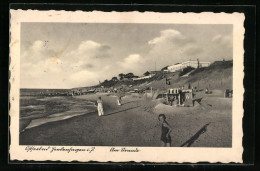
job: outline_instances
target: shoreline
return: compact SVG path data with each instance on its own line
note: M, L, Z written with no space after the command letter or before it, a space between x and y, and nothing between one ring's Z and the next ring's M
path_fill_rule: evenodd
M46 124L53 122L58 122L64 120L70 119L76 117L78 117L82 115L89 115L94 114L98 115L97 109L97 105L95 104L94 104L95 108L95 111L91 111L84 113L80 112L80 114L73 114L71 115L67 114L66 116L66 113L75 113L72 109L59 113L57 113L51 114L45 117L33 118L25 118L27 117L20 118L20 124L23 129L20 128L20 133L33 128ZM95 100L93 100L98 98L98 96L104 97L105 96L109 97L116 98L117 96L113 94L99 93L101 94L90 94L78 96L73 96L71 97L77 99L81 99L83 98L88 101L90 102L95 103ZM112 105L107 101L103 101L103 105L104 111L107 111L107 109L111 109L113 105ZM66 118L55 118L55 115L62 116ZM34 124L34 122L40 121L39 120L43 122ZM85 105L88 106L88 105L89 104ZM111 114L106 114L109 115Z
M66 103L71 105L69 110L65 110L60 112L56 112L56 113L51 111L51 113L46 115L40 114L43 112L33 112L36 114L33 114L26 116L20 118L19 121L19 132L24 132L24 131L50 122L54 122L67 119L78 116L87 114L93 112L97 111L96 108L95 101L93 100L79 100L75 98L74 99L70 99L74 97L68 97L69 101L66 102L67 98L66 97L62 99L65 100ZM88 107L88 109L86 109L78 111L77 108L78 106L80 109L80 106ZM45 98L50 98L52 102L55 98L61 98L60 96L56 97L47 97ZM48 100L41 97L40 98L36 100L43 101L48 101ZM27 109L27 106L33 106L31 105L26 105L22 107ZM39 106L36 104L32 105L35 106ZM86 103L86 105L83 104Z

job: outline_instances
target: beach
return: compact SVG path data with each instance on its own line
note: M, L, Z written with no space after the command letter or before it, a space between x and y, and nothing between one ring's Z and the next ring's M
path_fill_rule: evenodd
M100 95L104 104L104 111L105 115L101 117L98 116L97 111L89 111L80 115L48 122L26 129L20 133L20 145L51 145L74 146L161 146L160 138L161 134L161 128L158 121L158 114L163 113L167 116L167 121L172 128L171 136L172 138L172 146L177 147L232 147L232 99L225 99L221 97L210 96L204 97L200 104L198 104L193 107L177 107L166 105L157 100L152 105L148 106L153 109L147 110L147 107L147 97L140 95L127 95L122 98L122 105L118 106L116 101L117 97L113 95L105 94L93 94L91 95L74 96L73 98L79 103L80 100L87 101L95 101Z

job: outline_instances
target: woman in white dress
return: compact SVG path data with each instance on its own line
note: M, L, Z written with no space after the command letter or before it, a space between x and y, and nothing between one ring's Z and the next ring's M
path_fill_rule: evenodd
M99 116L103 116L104 115L103 108L103 102L100 96L97 101L97 105L98 113Z
M117 97L117 101L119 106L121 105L121 96L119 94Z

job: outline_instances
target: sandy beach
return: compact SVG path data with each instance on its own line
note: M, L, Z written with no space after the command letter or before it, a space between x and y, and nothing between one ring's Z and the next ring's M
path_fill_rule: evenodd
M147 101L144 95L128 95L122 98L122 106L118 106L116 100L116 96L105 94L94 94L90 95L74 96L75 100L96 100L99 95L103 98L105 116L99 117L96 111L88 113L62 120L50 122L28 129L20 133L20 145L52 145L75 146L160 146L161 127L158 122L158 114L163 113L166 115L168 123L172 128L171 136L172 138L172 146L177 147L231 147L232 143L232 99L224 98L212 95L204 96L202 102L192 107L179 107L169 106L158 102L158 100L153 103L155 106L150 107L153 111L147 109Z

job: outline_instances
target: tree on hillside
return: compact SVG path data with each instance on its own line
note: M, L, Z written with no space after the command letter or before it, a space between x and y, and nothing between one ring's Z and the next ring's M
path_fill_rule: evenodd
M118 81L118 78L116 77L114 77L110 80L114 81Z
M145 76L149 76L150 75L150 71L149 73L148 71L143 74Z
M129 79L135 77L133 73L128 73L125 75L126 76L124 77Z
M114 86L117 82L112 80L113 79L109 80L105 79L107 80L104 80L103 84L102 82L102 86L107 87L105 88L110 88Z
M125 74L121 73L118 75L120 80L122 80L125 76Z

